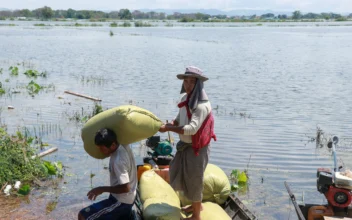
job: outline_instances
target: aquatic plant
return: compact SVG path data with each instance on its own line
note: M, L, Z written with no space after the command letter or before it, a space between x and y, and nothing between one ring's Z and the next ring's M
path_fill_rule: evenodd
M93 178L95 175L96 174L92 173L92 170L90 176L91 188L93 188Z
M114 22L110 24L110 27L118 27L118 24L115 22Z
M43 87L42 87L38 84L32 80L31 83L30 81L26 87L30 95L33 95L38 93Z
M246 171L242 171L242 172L237 169L234 170L233 169L230 175L231 189L231 191L235 191L240 188L246 187L247 186L248 176L247 178L247 173Z
M35 78L39 76L44 77L48 76L47 75L47 73L45 71L41 73L40 73L36 70L30 70L32 69L25 71L24 74L25 75L29 77L33 77Z
M131 27L131 23L129 22L125 22L127 21L123 22L124 23L120 26L125 27Z
M74 121L78 123L83 123L87 121L94 116L104 111L103 110L103 109L101 105L100 105L96 102L93 107L93 108L91 112L87 112L83 110L85 109L82 107L80 112L78 111L76 111L72 114L74 115L68 115L68 117L70 121Z
M11 71L10 75L14 76L18 76L18 74L19 70L17 66L10 66L9 70Z
M135 27L149 27L153 26L149 23L148 22L136 21L135 23L134 21Z
M173 27L174 25L172 23L168 22L165 24L165 27Z
M46 208L46 212L47 214L51 212L56 208L58 201L51 201L47 204Z
M6 93L4 89L2 87L2 83L0 81L0 95L2 95Z
M12 24L0 24L0 26L16 26L18 25Z
M35 148L31 147L34 138L27 135L19 131L14 135L8 134L4 128L0 128L0 168L0 186L2 186L6 183L13 183L18 180L22 182L29 183L37 178L46 177L54 174L50 174L46 165L42 159L35 157L36 153ZM57 170L55 174L57 174Z

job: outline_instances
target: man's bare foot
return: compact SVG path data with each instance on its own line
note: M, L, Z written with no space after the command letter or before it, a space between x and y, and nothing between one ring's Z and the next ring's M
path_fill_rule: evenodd
M192 216L187 218L183 218L182 220L201 220L200 216L198 217L194 217L192 214Z
M194 212L193 211L193 206L191 205L187 206L185 206L181 208L181 212L182 211L186 213ZM201 209L199 210L203 211L203 205L201 205Z

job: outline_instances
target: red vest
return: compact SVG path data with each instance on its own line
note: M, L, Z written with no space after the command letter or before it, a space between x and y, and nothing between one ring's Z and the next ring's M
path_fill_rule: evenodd
M212 137L216 142L216 136L214 132L214 118L212 112L210 112L195 135L192 135L192 147L196 156L200 155L199 154L200 149L206 146L210 143ZM191 119L191 113L189 109L188 104L189 99L187 96L187 100L178 104L178 107L181 108L185 106L187 110L187 115L190 121Z

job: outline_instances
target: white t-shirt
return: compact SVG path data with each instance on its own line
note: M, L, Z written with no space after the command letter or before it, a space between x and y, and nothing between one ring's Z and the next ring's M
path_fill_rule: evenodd
M135 161L133 153L129 145L120 145L117 149L110 157L109 167L110 175L110 182L111 186L121 185L123 184L130 183L130 190L128 193L116 194L112 193L113 196L120 202L128 204L133 204L136 195L137 181L137 173Z

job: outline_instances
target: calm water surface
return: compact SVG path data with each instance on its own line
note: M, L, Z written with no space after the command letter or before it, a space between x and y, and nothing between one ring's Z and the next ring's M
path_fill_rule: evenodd
M337 134L341 139L337 153L340 163L351 169L352 143L351 115L352 105L351 75L352 63L352 26L299 26L277 27L264 26L250 27L155 27L148 28L70 27L36 27L18 22L16 27L0 26L0 35L0 80L8 93L0 97L1 123L7 125L10 133L24 126L34 135L41 136L43 140L60 149L45 159L61 162L67 166L64 179L57 188L34 192L32 203L22 205L27 217L51 219L74 219L79 209L91 203L85 195L93 187L108 183L107 160L96 161L85 153L80 136L81 124L68 119L76 113L87 112L95 105L92 101L65 94L65 89L101 98L104 109L126 104L133 104L150 110L162 120L169 120L176 116L181 83L175 75L182 72L187 65L195 65L203 69L210 80L205 83L205 88L214 109L218 141L212 144L210 162L220 166L228 175L233 169L248 170L250 183L247 189L236 193L248 207L261 219L297 219L283 182L287 180L299 201L322 203L326 201L316 190L315 172L318 167L332 167L332 159L326 147L316 147L316 142L310 139L316 136L317 127L324 131L327 138ZM27 94L25 87L30 80L21 73L28 69L48 72L48 77L34 80L41 85L51 85L55 88L47 89L33 97ZM138 162L146 152L139 142L132 145ZM20 73L18 77L11 76L7 68L18 64ZM45 206L52 201L57 201L56 209L45 215ZM7 110L8 105L14 106L15 110ZM90 173L96 174L91 182ZM114 32L114 36L109 36L110 29ZM10 93L17 89L21 93Z

